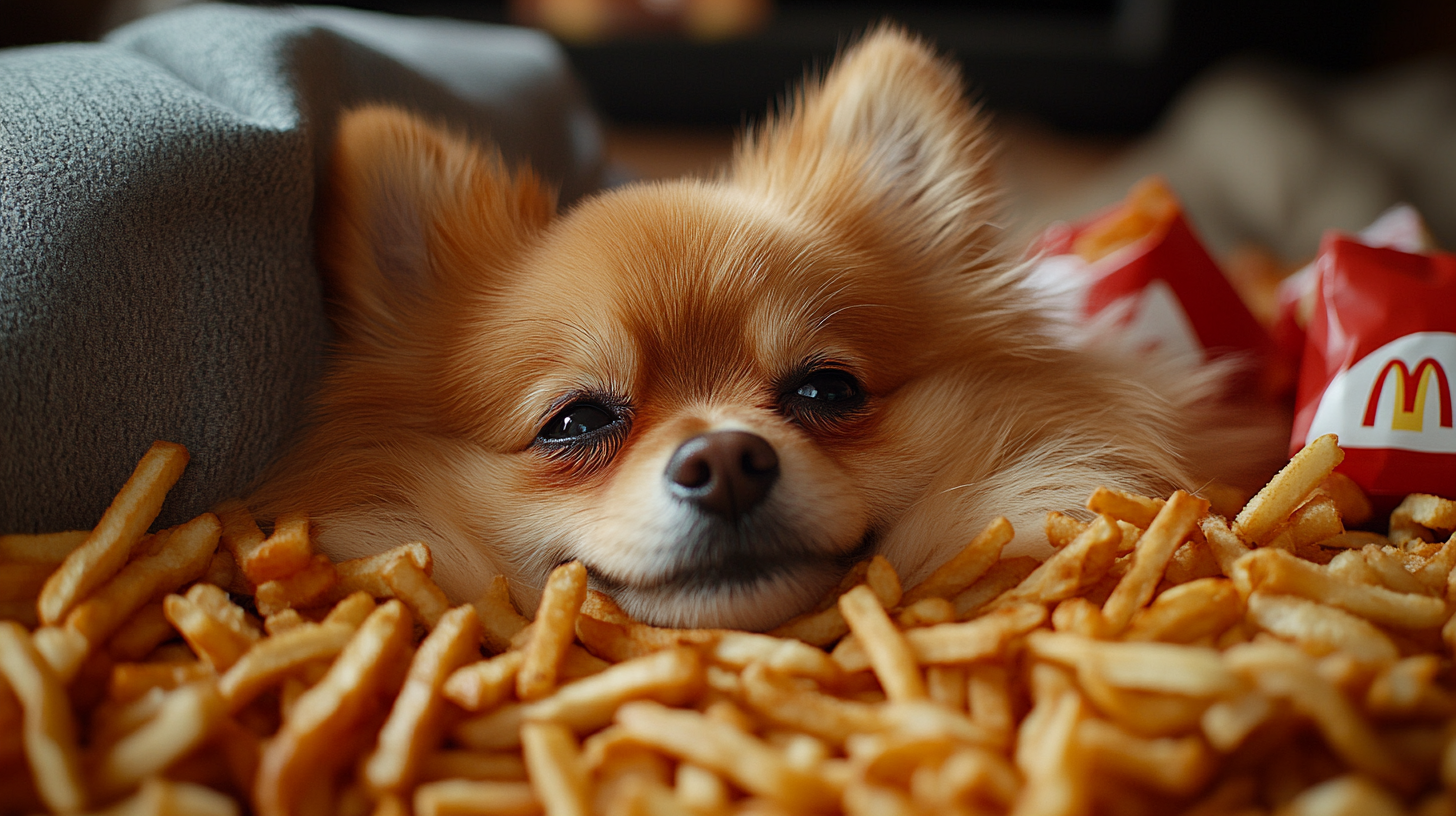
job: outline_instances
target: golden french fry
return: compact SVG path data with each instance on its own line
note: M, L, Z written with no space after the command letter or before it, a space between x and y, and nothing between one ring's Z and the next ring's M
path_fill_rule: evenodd
M1449 533L1456 530L1456 501L1428 494L1417 493L1406 496L1391 514L1392 539L1396 538L1394 530L1406 527L1412 523L1431 530L1437 530Z
M1150 601L1173 553L1193 529L1208 508L1207 502L1180 490L1175 492L1160 510L1138 542L1132 565L1119 581L1103 608L1103 615L1111 633L1119 633L1124 630L1134 614Z
M254 645L252 641L210 615L199 605L187 597L171 594L164 599L163 606L165 616L198 655L216 671L224 672Z
M549 816L589 816L591 799L590 782L575 735L570 728L558 723L543 721L526 721L521 728L523 753L532 787Z
M891 620L872 592L865 586L859 586L842 595L839 602L841 611L890 699L895 700L927 699L928 695L924 682L910 646Z
M1044 529L1048 542L1054 549L1060 549L1068 545L1086 530L1088 523L1056 511L1047 513Z
M473 780L524 781L527 777L526 767L520 754L516 752L491 752L454 749L433 751L421 757L418 767L418 779L423 782L460 778Z
M1243 616L1243 603L1231 582L1223 578L1202 578L1164 590L1151 604L1134 615L1123 635L1128 640L1152 640L1176 643L1189 643L1221 633Z
M267 581L257 586L255 600L259 612L265 616L290 608L305 608L322 602L340 581L334 566L327 556L320 554L313 557L306 567L283 578Z
M1346 581L1333 576L1330 571L1281 550L1265 548L1252 551L1239 559L1235 566L1235 584L1246 583L1249 589L1296 595L1344 609L1378 623L1406 629L1438 628L1446 619L1447 611L1444 600L1422 594L1398 593L1381 586Z
M1012 812L1018 816L1035 816L1042 814L1072 814L1088 812L1088 756L1081 750L1077 739L1078 727L1084 716L1084 704L1076 691L1068 690L1037 701L1021 724L1013 759L1026 781Z
M395 559L384 568L383 577L393 596L402 601L415 617L429 628L434 628L449 608L449 602L444 593L412 559L402 557Z
M1029 556L1019 556L1000 560L968 588L953 599L957 619L965 620L978 614L1008 591L1022 583L1041 566L1042 562Z
M167 694L153 719L117 742L101 756L94 783L100 791L115 793L126 791L148 776L161 771L206 741L224 716L224 704L213 682L205 681L181 686Z
M1215 697L1238 691L1240 682L1223 663L1217 650L1211 648L1167 643L1102 641L1071 634L1037 631L1027 636L1026 642L1033 655L1074 667L1081 673L1093 674L1113 687L1198 697Z
M47 625L59 623L75 606L122 569L134 547L158 515L165 496L187 465L188 453L182 445L159 441L153 443L84 543L71 552L47 581L37 602L40 621Z
M107 697L113 701L124 702L135 700L156 688L171 690L190 683L211 680L215 675L210 667L197 660L165 661L142 663L119 663L114 666L107 687Z
M196 783L153 777L146 779L135 794L107 809L104 813L115 816L238 816L241 807L236 802L224 794Z
M1047 616L1045 606L1033 603L1018 603L1001 607L992 612L970 621L935 625L908 630L902 634L911 649L914 661L923 664L956 664L991 658L999 655L1010 639L1040 626ZM862 671L870 666L869 656L857 638L846 638L832 653L833 660L846 672Z
M1233 533L1224 518L1207 514L1200 520L1199 525L1204 535L1207 546L1225 576L1232 578L1234 574L1234 565L1240 557L1250 552L1250 548Z
M650 701L634 701L621 707L615 716L624 731L638 741L721 774L748 792L767 797L797 812L818 812L831 808L836 800L835 791L820 778L790 766L777 751L760 740L733 727L693 711L675 710Z
M1310 442L1262 489L1245 505L1233 522L1232 530L1242 541L1264 545L1286 520L1310 495L1345 457L1334 434L1326 434Z
M1078 723L1076 737L1081 748L1091 754L1094 767L1106 769L1156 790L1179 796L1189 796L1201 789L1216 769L1215 757L1198 736L1175 738L1149 738L1132 734L1105 720L1089 718Z
M669 704L679 704L695 696L704 684L704 672L701 659L695 651L685 648L675 648L616 664L599 673L561 687L552 695L525 705L521 712L523 720L560 723L581 733L610 724L614 711L629 700L652 699Z
M1150 498L1125 491L1104 487L1094 489L1086 504L1087 509L1094 513L1129 523L1145 530L1150 526L1165 504L1163 500Z
M1372 503L1363 490L1348 475L1338 472L1332 472L1320 483L1320 489L1333 500L1337 511L1346 526L1355 527L1363 525L1373 517L1374 513Z
M467 604L450 610L440 617L415 654L403 686L379 734L375 750L365 759L362 774L365 782L374 792L404 793L413 782L417 765L423 753L434 748L443 732L444 699L439 694L449 674L469 660L479 655L480 627L475 609Z
M273 533L253 547L245 557L237 559L238 566L254 585L261 585L267 582L286 578L308 567L313 555L310 531L310 520L305 512L289 512L281 515L275 520Z
M236 712L269 687L279 682L292 671L312 661L332 658L340 653L354 636L357 627L341 623L303 624L258 642L220 677L218 687L231 712Z
M531 631L530 639L524 648L525 658L517 677L517 696L524 701L539 699L549 693L556 686L558 673L563 656L574 639L577 619L586 593L587 573L581 562L571 562L558 567L549 575Z
M461 667L451 674L441 690L445 697L468 711L477 712L492 708L498 704L514 691L516 676L524 660L524 653L518 650L508 652Z
M950 598L964 590L986 573L999 558L1003 548L1015 535L1011 524L1004 518L997 518L958 553L940 566L927 578L904 595L901 603L908 605L922 599L931 597ZM885 604L891 608L895 604Z
M334 566L340 581L330 597L335 600L351 593L362 591L380 599L393 597L392 591L384 579L384 571L395 559L406 558L427 575L431 575L433 568L433 558L428 546L421 542L409 542L374 555L343 561ZM486 616L481 614L482 621L486 620ZM502 583L504 578L497 576Z
M85 807L87 800L86 787L81 777L76 725L64 687L31 642L30 637L22 627L12 622L0 621L0 671L18 701L22 713L23 741L26 755L37 790L47 807L60 813L75 813Z
M43 585L56 568L56 564L42 563L10 563L0 562L0 602L20 601L34 603Z
M1232 647L1224 653L1223 659L1227 666L1264 694L1286 700L1297 711L1313 721L1333 750L1353 767L1399 789L1409 789L1413 780L1413 769L1403 763L1364 719L1339 689L1320 675L1312 658L1290 646L1266 642L1243 644Z
M0 563L17 564L46 564L57 565L83 544L92 533L88 530L35 534L14 534L0 535Z
M407 611L397 600L380 605L354 634L322 680L299 699L277 734L265 743L252 796L258 816L284 816L300 812L300 802L311 777L348 759L351 745L345 738L366 712L365 703L379 692L388 675L387 667L401 660L409 648L410 626Z
M484 644L489 651L496 654L504 652L511 648L511 640L529 625L530 621L519 613L510 600L508 584L504 577L497 575L481 597L473 602L484 629Z
M525 782L479 781L452 779L423 784L416 788L413 799L414 816L535 816L543 811L532 786Z
M517 702L504 704L485 714L460 721L453 726L450 733L455 742L466 748L483 751L493 751L514 748L520 746L520 727L524 720L523 714L524 704Z
M885 727L881 709L872 704L849 700L797 685L789 678L756 663L747 667L742 673L742 688L745 699L757 711L776 723L812 734L840 746L852 735L881 730Z
M102 643L138 609L148 602L201 576L207 568L218 541L220 526L215 516L204 514L173 530L159 551L135 558L72 610L65 620L66 627L83 635L93 647Z
M1067 598L1089 587L1102 577L1112 566L1122 534L1117 525L1105 517L1100 516L1073 543L1059 550L1038 566L1022 581L996 598L993 605L1003 605L1020 602L1053 603ZM964 608L959 597L957 601L958 613Z
M90 643L83 635L68 627L42 626L31 633L32 643L64 685L73 681L91 650Z
M956 619L954 606L948 599L931 596L904 606L894 617L899 628L906 629L951 622Z

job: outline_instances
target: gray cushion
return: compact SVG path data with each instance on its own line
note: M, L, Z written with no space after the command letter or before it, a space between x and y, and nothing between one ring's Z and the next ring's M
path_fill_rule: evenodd
M347 106L372 101L394 101L476 136L495 139L509 160L529 160L571 198L594 186L599 168L600 132L559 50L547 37L521 29L321 8L269 9L206 4L144 19L111 33L104 42L0 50L0 533L91 527L154 438L187 444L193 461L164 508L162 523L177 523L246 488L297 426L329 335L313 258L311 216L336 117Z

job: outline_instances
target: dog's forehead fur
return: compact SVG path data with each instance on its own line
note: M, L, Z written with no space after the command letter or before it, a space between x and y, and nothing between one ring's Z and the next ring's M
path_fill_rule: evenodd
M526 256L501 297L518 306L508 317L483 322L479 350L530 376L505 378L524 390L522 404L543 412L564 393L597 390L658 405L773 396L769 387L813 365L829 363L853 370L873 392L890 390L912 370L933 316L909 304L925 302L912 283L872 269L869 257L842 237L725 185L683 182L630 187L590 200L560 220ZM531 341L522 343L522 324L534 324Z

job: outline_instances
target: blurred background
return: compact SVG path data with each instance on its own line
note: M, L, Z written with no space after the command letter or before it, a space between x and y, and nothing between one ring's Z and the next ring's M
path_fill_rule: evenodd
M709 173L727 158L734 132L759 119L785 91L871 25L888 17L920 32L963 64L971 92L994 117L1011 229L1026 236L1049 221L1077 217L1115 200L1139 177L1153 171L1168 176L1213 251L1229 263L1255 262L1286 270L1308 259L1323 228L1358 229L1395 200L1416 200L1439 240L1456 241L1456 164L1456 1L1440 0L986 0L893 3L781 0L355 0L344 5L378 11L543 27L561 41L605 124L608 162L615 180ZM186 0L0 0L0 45L93 39L112 27Z

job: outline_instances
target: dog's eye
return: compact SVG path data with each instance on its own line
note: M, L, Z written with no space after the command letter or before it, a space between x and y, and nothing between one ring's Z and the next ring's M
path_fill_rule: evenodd
M862 394L858 383L853 376L845 372L833 369L822 369L811 373L800 382L794 393L798 397L817 402L836 406L843 405L857 401Z
M538 434L538 439L546 441L563 441L581 437L603 428L617 421L617 417L605 408L589 403L576 403L565 408L551 419Z

